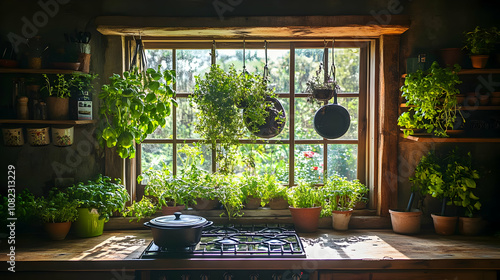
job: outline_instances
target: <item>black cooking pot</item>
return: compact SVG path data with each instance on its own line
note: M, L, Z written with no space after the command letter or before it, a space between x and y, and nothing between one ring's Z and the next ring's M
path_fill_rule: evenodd
M346 133L349 128L350 124L350 115L348 111L342 106L337 103L337 94L334 90L334 103L322 106L316 113L314 117L314 127L317 133L321 136L328 139L334 139L338 138L342 136Z
M144 223L144 226L151 228L155 244L164 248L181 248L193 246L200 242L202 229L210 226L214 223L202 217L191 215L184 215L180 212L177 212L172 215L163 216L152 219L148 222Z

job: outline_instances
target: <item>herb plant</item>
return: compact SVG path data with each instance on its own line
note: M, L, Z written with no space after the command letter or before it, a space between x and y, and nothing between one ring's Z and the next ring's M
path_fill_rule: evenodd
M325 197L325 199L329 202L328 205L331 211L348 211L353 210L358 202L365 202L368 200L365 196L368 192L368 188L364 185L358 180L351 181L344 177L341 177L337 175L334 175L329 177L323 189L323 193Z
M160 67L156 70L151 68L142 73L136 68L123 73L123 77L116 74L110 77L110 85L103 85L102 90L98 97L102 100L99 112L101 120L99 124L98 135L101 146L106 146L109 148L116 147L118 154L123 158L135 158L135 143L140 143L159 126L164 127L166 123L166 117L171 113L171 105L176 105L175 99L175 93L172 87L175 82L175 73L171 70L160 71Z
M175 176L171 175L169 169L165 166L160 170L156 170L151 168L138 177L138 182L140 183L144 180L146 180L146 186L143 193L156 199L158 209L162 206L171 206L186 205L190 203L192 199L192 197L185 181Z
M418 70L414 73L408 74L401 89L403 97L407 100L408 112L403 112L398 119L398 125L404 128L404 136L406 137L413 134L415 129L425 129L428 133L432 133L437 136L444 137L448 136L446 132L447 129L453 129L457 116L457 100L456 95L460 93L456 86L461 83L458 77L457 73L461 68L456 64L453 69L439 67L438 63L434 62L428 70ZM463 118L459 110L459 115Z
M41 91L45 91L47 92L49 96L54 96L60 98L67 98L71 96L70 89L70 84L63 74L57 74L55 79L50 79L48 75L44 74L42 74L45 80L45 86L41 88Z
M151 216L156 213L158 209L157 205L149 198L147 196L143 196L143 198L138 202L134 202L131 206L127 207L126 211L123 212L123 216L126 217L135 217L138 223L142 218L143 218ZM135 219L132 219L128 222L131 222Z
M467 49L471 55L485 55L490 54L495 47L495 44L499 41L500 37L500 31L495 27L487 28L483 28L476 26L474 30L468 32L464 32L465 40L465 44L464 49Z
M295 208L306 208L317 207L322 206L323 202L322 194L322 190L302 181L300 181L297 186L288 189L288 201L291 206Z
M100 219L105 218L107 222L111 214L116 211L121 212L124 210L125 204L130 198L125 188L121 183L121 179L116 179L113 181L110 177L99 175L95 181L90 180L86 183L81 182L68 188L68 193L72 199L76 199L80 203L80 207L92 209L93 208L97 209Z
M262 201L261 205L263 206L267 204L270 200L280 198L287 199L287 192L288 188L284 186L281 182L279 182L276 176L272 174L266 174L261 178L263 179L262 192Z
M71 199L67 193L54 189L49 191L48 197L40 197L36 199L37 205L37 213L40 217L44 223L51 223L72 222L76 220L78 216L77 208L79 207L79 203L76 199Z
M323 63L320 63L319 69L316 71L316 75L310 79L306 83L307 87L306 88L306 92L310 94L307 101L311 102L318 101L314 99L320 96L320 100L328 100L333 97L335 91L340 91L340 87L336 81L330 76L325 77L323 71L323 67L324 69ZM325 91L317 95L318 91Z
M93 81L99 76L96 74L73 74L69 82L71 88L80 92L84 92L93 90Z
M241 210L243 207L243 195L240 187L238 178L232 174L227 174L215 173L214 176L214 181L217 186L216 190L218 199L224 207L225 210L229 219L236 217L242 216Z

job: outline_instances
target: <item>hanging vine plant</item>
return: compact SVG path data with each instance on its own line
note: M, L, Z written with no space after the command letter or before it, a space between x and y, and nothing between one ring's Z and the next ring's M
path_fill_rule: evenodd
M175 81L175 72L172 70L166 70L162 72L159 66L157 70L150 68L144 72L140 72L137 68L124 72L122 76L116 74L110 77L110 84L102 86L102 90L98 97L101 99L101 105L99 110L100 120L98 131L98 138L101 145L110 148L115 147L120 157L125 158L135 158L135 143L140 143L159 126L164 127L166 123L166 117L171 113L171 106L176 106L175 95L173 88Z

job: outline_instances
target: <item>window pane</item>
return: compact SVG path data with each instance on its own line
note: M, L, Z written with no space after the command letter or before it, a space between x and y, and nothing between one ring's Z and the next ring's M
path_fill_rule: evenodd
M169 70L173 69L172 56L172 50L168 49L149 49L145 51L147 64L148 68L152 68L156 69L158 65L161 65L161 70Z
M304 179L307 182L317 184L323 183L323 149L322 145L296 145L295 150L295 181L296 183Z
M307 87L306 82L317 74L314 73L318 70L320 64L323 60L324 49L295 49L295 93L305 93Z
M244 170L247 171L254 172L259 175L268 174L275 174L278 180L286 184L288 183L288 179L289 145L261 145L247 144L240 147L241 152L244 164Z
M358 104L359 99L357 98L338 98L338 104L342 106L348 110L351 119L350 126L347 132L341 137L338 139L358 139Z
M295 98L295 139L322 139L322 137L315 132L314 125L314 118L316 111L322 106L308 102L307 103L307 98Z
M227 72L232 64L239 73L243 70L243 49L216 49L217 57L216 63L222 67ZM262 75L263 73L265 62L265 50L245 49L245 65L246 69L249 73Z
M336 75L336 79L341 89L341 92L358 93L359 91L359 68L360 58L359 56L360 52L360 48L335 48L335 57ZM331 49L329 49L329 55L331 59Z
M268 59L269 81L269 85L275 87L275 92L280 93L290 93L290 65L289 67L290 59L290 50L272 50L268 49ZM264 64L265 66L265 59Z
M172 172L173 161L172 144L146 144L142 143L141 146L141 167L143 171L147 170L151 167L154 169L162 169L164 163Z
M350 180L357 179L357 145L351 144L339 144L337 145L328 145L328 174L332 174L335 172L341 176L346 177Z
M197 120L196 114L198 110L190 106L189 98L177 98L178 104L176 109L177 123L177 138L188 139L199 138L198 134L194 133L195 128L194 124L198 121Z
M192 159L187 159L186 154L195 151L201 152L201 154L195 156L195 163L197 167L202 169L208 172L211 172L211 167L212 155L211 151L207 145L200 145L201 150L194 149L192 144L178 144L177 147L177 173L179 173L184 167L188 168L191 163L188 161Z
M176 82L177 86L176 89L178 93L192 92L194 88L195 82L195 76L202 76L209 71L211 62L210 51L209 49L202 49L200 50L176 50L176 72L177 76Z

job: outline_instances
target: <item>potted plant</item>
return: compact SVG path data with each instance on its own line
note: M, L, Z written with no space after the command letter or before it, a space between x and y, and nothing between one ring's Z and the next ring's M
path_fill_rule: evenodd
M215 173L213 175L213 179L216 186L216 195L218 199L224 208L229 220L230 219L242 216L241 210L243 209L243 194L239 186L240 182L238 177L233 174L229 174Z
M69 82L71 94L70 103L70 108L69 112L71 119L78 119L78 111L79 107L78 105L78 101L88 101L92 100L92 91L94 88L94 80L99 76L96 74L72 74ZM89 117L91 118L91 114Z
M328 202L328 205L332 213L332 225L335 230L347 230L352 213L355 207L358 202L365 202L368 200L365 196L368 192L368 188L357 180L350 181L343 177L336 175L332 175L327 181L323 189L323 194Z
M390 209L391 223L394 232L401 234L416 234L420 232L421 224L422 210L421 212L423 198L428 192L428 186L432 184L436 179L433 170L437 170L438 166L435 164L430 162L430 158L423 156L416 168L414 175L408 179L411 184L412 184L410 197L406 208L402 210ZM420 198L416 208L412 208L415 198L418 194Z
M218 195L218 189L217 181L214 179L217 177L210 173L206 172L204 175L200 175L196 181L193 179L189 185L190 193L193 197L192 207L196 210L211 210L216 208L219 206Z
M473 68L485 68L490 55L494 48L500 37L500 33L496 27L486 28L482 28L477 25L473 31L464 32L465 40L465 44L464 49L468 49L472 63Z
M283 186L278 180L275 175L271 174L267 174L263 176L262 197L262 201L261 206L268 204L271 210L279 210L288 209L289 205L287 199L287 187Z
M161 170L149 169L138 177L138 183L145 181L146 185L144 190L144 194L154 199L154 202L160 210L160 207L163 215L171 215L184 209L192 200L192 196L189 192L186 182L179 178L170 174L169 170L165 164Z
M146 217L150 217L157 212L158 208L156 204L153 201L153 200L146 196L143 196L141 200L137 202L135 200L130 207L129 205L123 213L122 213L124 217L135 217L136 221L139 222L144 218ZM130 222L131 222L135 219L131 219Z
M90 180L86 183L80 182L68 188L68 193L72 199L76 199L80 204L78 211L78 218L74 224L75 234L80 237L90 237L102 235L103 231L104 223L108 221L110 216L115 211L121 212L124 211L125 203L130 199L128 194L120 179L113 180L106 176L99 175L94 181Z
M150 68L144 72L140 72L137 68L124 72L122 76L116 74L110 77L110 85L102 85L102 90L98 97L101 99L101 105L99 110L100 120L98 128L98 136L101 146L106 146L109 148L116 147L116 150L120 157L125 158L135 158L135 143L140 143L159 126L164 127L166 123L166 116L170 115L172 105L175 105L175 93L172 87L175 82L175 74L173 70L160 71L159 65L157 70Z
M49 119L54 120L63 120L68 119L69 115L69 97L71 96L70 89L70 85L68 81L63 74L57 74L55 79L51 80L46 74L42 74L45 79L45 86L40 90L46 91L48 95L47 100L47 111Z
M247 174L243 174L240 186L243 197L243 201L245 209L252 210L258 209L261 205L262 198L263 194L262 188L264 183L264 178L263 176Z
M414 73L408 74L401 89L403 98L405 98L408 111L401 114L398 119L398 125L403 127L404 137L411 135L417 130L422 130L440 137L448 137L447 130L455 129L457 117L457 95L459 91L455 86L461 83L458 77L457 73L461 68L456 64L453 69L439 67L438 63L434 62L428 70L418 70ZM458 109L458 114L464 120Z
M447 165L445 173L445 181L449 182L450 188L453 195L450 199L449 203L454 205L464 210L463 216L459 216L459 233L466 235L477 235L481 231L483 224L481 217L476 213L481 209L481 204L478 197L472 192L476 190L476 181L479 177L478 172L472 168L470 152L465 155L460 155L457 149L453 149L448 155L446 159Z
M299 181L298 185L288 189L288 201L290 205L289 207L295 228L298 232L313 232L317 231L319 219L321 213L323 201L322 198L321 190L313 186L309 183L305 181Z
M79 203L76 199L71 199L68 194L57 190L50 190L47 197L40 197L36 200L37 214L41 218L45 230L52 240L64 240L71 227L71 223L77 219L78 215L77 207L79 207Z
M306 92L310 94L308 101L312 102L313 101L327 101L331 99L335 95L335 91L339 92L340 87L337 83L332 77L328 76L324 72L322 76L323 68L323 63L320 63L319 69L316 71L316 75L312 78L307 81L306 86L307 84Z

